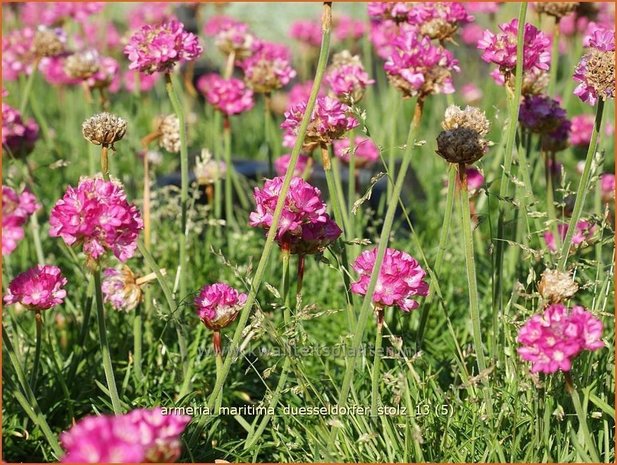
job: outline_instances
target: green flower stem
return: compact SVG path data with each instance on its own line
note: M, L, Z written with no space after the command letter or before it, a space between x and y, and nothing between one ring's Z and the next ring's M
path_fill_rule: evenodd
M348 197L347 210L349 213L348 219L350 234L352 237L356 236L355 220L355 216L352 212L353 207L356 197L356 160L354 131L350 130L348 135L349 145L349 154L348 177Z
M247 323L259 289L263 280L264 274L274 245L274 241L284 204L298 159L302 145L321 83L327 62L329 51L331 28L331 3L324 3L324 13L322 21L323 27L322 41L318 64L306 110L299 129L297 139L291 154L290 160L274 213L271 226L268 232L264 248L253 279L246 303L240 314L236 330L230 346L229 354L225 358L221 377L217 381L208 402L210 408L214 405L214 401L221 390L224 382L230 371L234 358L234 354L239 346L243 331ZM198 438L194 435L194 440Z
M30 96L32 89L35 76L37 72L40 59L37 58L32 65L32 71L28 77L26 83L20 102L19 109L20 115L21 113L23 117L24 112L29 101Z
M448 189L443 223L440 232L438 251L434 267L435 276L431 283L430 287L433 288L436 281L440 274L444 255L448 245L449 232L452 219L452 214L454 202L457 171L452 164L448 164L449 168L448 181ZM431 306L429 304L432 300L434 295L432 292L423 307L416 338L416 345L418 352L421 348Z
M109 181L110 179L109 168L109 164L108 147L105 145L102 146L100 161L101 159L101 170L103 177L104 181Z
M495 239L495 260L493 284L493 311L503 312L503 295L504 271L503 267L505 244L505 213L510 210L510 205L506 199L509 194L509 190L514 144L518 122L518 116L523 74L523 50L525 21L528 3L523 1L520 7L518 19L517 44L517 56L515 76L515 88L513 93L508 89L509 120L508 124L504 154L503 170L500 183L499 196L499 207L497 227L497 235Z
M226 165L225 174L225 216L228 234L229 234L229 226L236 225L233 209L233 186L232 182L233 170L233 166L231 158L231 125L229 117L225 115L223 117L223 130L224 152L224 160ZM228 237L228 242L231 246L231 241L229 241L229 235Z
M579 421L579 425L585 439L584 443L587 447L592 459L596 464L601 462L593 437L591 436L587 422L588 415L583 408L577 391L575 387L571 376L569 372L564 372L566 383L566 390L571 397L575 411Z
M142 336L143 318L140 304L139 303L135 310L133 325L133 356L134 372L138 381L141 381L143 377L142 366Z
M382 336L384 312L384 308L375 308L377 323L374 352L374 360L372 370L371 402L371 415L377 417L379 400L379 389L381 356L382 344Z
M35 355L34 356L33 367L30 380L30 385L33 392L36 392L36 387L40 362L41 349L42 343L42 334L43 324L42 315L40 311L36 311L35 315L36 335Z
M180 144L181 180L181 230L178 236L179 250L179 267L180 297L185 298L187 290L186 255L188 202L188 186L189 178L188 155L186 128L185 119L182 104L175 90L176 80L175 76L170 73L165 73L165 77L166 89L174 111L179 120ZM186 363L183 364L186 369Z
M469 293L469 305L472 328L473 343L477 361L478 375L483 374L487 368L482 340L482 332L480 322L479 294L478 293L474 250L473 241L473 227L471 221L471 217L467 177L465 164L458 164L459 184L459 203L460 219L463 233L464 249L466 261L466 269ZM485 395L487 403L487 411L492 417L492 408L489 397Z
M591 175L591 170L597 147L598 141L598 137L601 128L605 106L604 100L600 99L597 105L594 126L586 158L584 169L580 179L572 214L566 235L563 242L560 259L558 265L559 271L565 271L568 257L573 237L576 231L576 226L581 216L585 201L589 188L589 183Z
M92 311L92 306L94 298L94 280L90 275L88 281L88 285L83 307L83 318L77 346L78 351L72 361L67 378L69 381L73 380L78 366L85 352L85 341L89 332L91 315Z
M271 107L271 97L270 93L264 93L264 139L266 142L266 148L268 160L268 175L271 179L274 175L274 151L278 144L274 141L273 134L274 127L273 118Z
M42 246L40 235L40 226L38 220L37 214L35 213L30 216L30 227L35 248L36 257L39 264L45 264L45 259L43 251Z
M214 198L215 196L214 214L216 219L221 219L222 215L223 200L222 185L221 178L217 176L214 187ZM220 143L217 143L214 149L215 159L217 166L220 166L221 162L221 156ZM220 112L216 111L213 119L215 128L218 128L213 132L217 132L220 126L220 122L221 116ZM217 140L219 139L217 136Z
M222 359L221 338L220 330L214 330L212 335L213 339L213 345L215 354L216 372L216 379L218 380L222 373L222 369L223 363ZM222 404L223 392L221 389L215 403L214 412L215 415L218 415Z
M93 271L95 291L95 298L96 302L100 344L104 370L108 389L111 400L114 413L118 414L122 413L121 405L117 390L112 364L109 346L107 339L107 333L101 284L101 275L100 268L97 264Z
M559 61L559 53L560 31L559 23L561 18L556 18L553 26L552 43L551 58L551 62L549 74L549 81L547 89L547 96L554 97Z
M422 114L423 100L417 100L415 104L414 115L411 122L406 144L406 148L401 165L391 197L388 202L388 208L385 216L374 265L369 283L357 321L351 344L351 354L357 354L363 339L364 333L372 308L372 299L388 243L399 199L410 162L416 134L419 127ZM345 405L349 394L357 357L353 356L348 359L341 388L339 393L338 406L341 407ZM335 443L338 429L334 427L330 431L329 450L331 451Z
M549 154L544 151L543 155L545 163L545 171L546 193L547 197L546 201L548 218L550 222L550 227L555 241L555 245L558 250L561 246L561 237L559 234L557 224L557 217L554 200L554 191L553 178L549 164Z
M201 339L205 330L205 325L199 325L196 333L194 339L189 357L189 368L185 377L179 393L178 398L181 399L186 396L189 392L191 387L191 380L194 370L194 362L197 357L197 353L201 343Z

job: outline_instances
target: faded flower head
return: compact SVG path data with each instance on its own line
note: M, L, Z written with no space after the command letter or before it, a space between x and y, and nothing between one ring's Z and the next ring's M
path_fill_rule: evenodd
M396 23L404 23L408 21L411 12L413 8L413 3L409 2L368 2L367 7L369 17L373 20L381 21L390 20Z
M373 298L373 305L380 308L395 306L406 312L418 308L419 304L415 299L419 296L428 296L429 287L425 279L426 273L414 258L405 252L391 248L387 248L380 270ZM356 294L366 295L371 275L377 256L377 247L369 251L364 251L355 261L351 267L359 274L358 280L351 285L351 291Z
M464 164L471 164L483 157L488 148L488 142L485 138L489 130L489 123L484 113L479 108L467 106L463 111L457 106L451 105L446 110L442 126L444 130L437 136L437 153L443 158L451 163Z
M34 36L32 43L32 48L33 52L38 58L47 57L51 57L59 55L65 50L66 42L66 35L62 29L58 28L49 28L45 26L39 26Z
M296 72L291 66L291 57L288 49L283 45L276 44L262 41L255 44L254 53L249 57L238 63L244 72L246 82L255 92L262 93L268 93L281 88L286 85L296 76Z
M153 409L136 409L127 414L115 416L107 415L85 417L79 421L72 428L61 435L61 443L66 452L62 459L64 463L172 463L178 460L181 454L181 442L180 437L190 420L190 416L163 413L160 407Z
M157 123L158 129L160 133L159 142L159 146L171 153L180 153L180 123L178 117L174 114L169 114L159 119Z
M456 2L423 2L416 4L409 14L409 22L418 27L421 34L435 40L445 41L452 38L460 26L468 23L472 21L473 17L469 15L464 5Z
M312 158L304 154L300 154L294 171L293 176L299 177L303 177L308 168L309 175L312 168ZM285 154L278 158L274 162L274 169L278 177L279 176L285 176L288 168L291 157L291 154Z
M175 19L171 19L167 22L156 25L146 24L133 34L124 50L130 62L129 69L136 69L143 73L150 74L157 72L170 72L176 64L197 59L201 54L203 50L199 39L196 35L185 30L183 24Z
M253 91L245 85L243 81L234 78L226 79L217 74L212 73L203 76L199 78L197 85L198 90L204 95L208 103L212 105L219 111L228 116L242 113L249 110L254 106Z
M61 270L57 266L45 265L39 264L25 272L21 273L14 278L9 285L4 300L4 304L14 304L18 303L33 311L41 311L50 309L63 303L66 293L64 287L67 283L66 278L62 275Z
M354 117L350 115L350 108L346 105L333 98L327 96L318 98L315 104L310 122L307 129L304 141L304 147L308 149L317 145L325 145L330 143L334 140L339 139L348 131L359 125L358 122ZM281 127L287 135L297 137L300 125L303 117L306 111L306 103L302 103L293 107L285 113L285 120L281 125Z
M334 55L332 64L329 68L324 78L325 81L329 86L332 93L336 98L345 103L350 104L360 101L364 95L365 90L367 86L372 84L376 81L370 79L361 62L359 56L352 56L349 51L345 50Z
M96 145L100 145L104 147L108 147L115 151L114 143L122 139L126 133L127 121L122 118L107 112L103 112L95 115L87 119L82 125L82 134L88 141Z
M224 283L217 283L204 286L200 291L194 302L200 319L209 329L217 331L228 326L235 320L247 300L248 295L239 291Z
M16 158L22 158L29 154L33 150L39 134L39 127L33 119L26 121L23 120L20 112L7 104L2 103L2 146L7 150L9 154Z
M387 59L384 65L390 83L400 90L404 97L418 96L422 98L428 95L442 93L447 94L455 92L452 82L452 72L460 71L457 61L451 52L442 47L433 45L428 38L420 35L413 30L403 30L392 40L393 52Z
M539 284L538 285L538 290L543 299L551 304L563 302L573 296L578 290L578 286L572 277L571 273L567 272L562 272L558 270L554 270L546 269L543 273Z
M96 74L99 70L101 65L100 60L100 56L96 50L85 50L85 51L74 53L67 57L64 62L64 70L70 78L82 80L87 80Z
M334 141L333 148L335 156L346 164L350 164L350 159L353 154L355 161L355 166L358 168L368 167L378 161L380 151L376 144L369 138L362 136L356 136L353 143L353 147L350 147L350 142L349 138L346 138Z
M533 4L535 9L539 14L545 14L559 19L577 10L579 2L537 2Z
M20 195L13 188L6 186L2 186L2 256L11 254L16 248L18 244L24 237L24 231L23 227L31 216L41 207L32 193L25 189Z
M573 235L571 245L576 248L584 246L590 242L596 230L595 225L588 221L584 220L580 220L576 226L575 234ZM546 231L544 234L544 239L548 249L552 252L557 252L557 248L555 238L552 231ZM568 224L559 223L556 227L562 242L564 240L569 228Z
M531 363L531 371L535 373L540 372L548 374L558 371L568 372L571 368L573 359L586 350L592 351L605 347L601 339L603 326L600 320L580 306L574 306L571 310L562 304L553 304L546 309L543 314L534 315L521 327L518 334L517 341L520 345L518 352L522 359Z
M250 32L247 24L225 16L215 16L206 22L204 29L205 35L214 37L215 44L220 51L226 55L234 54L235 58L242 59L251 56L256 39Z
M605 100L614 98L615 88L615 30L598 27L591 32L585 39L590 51L582 57L574 72L573 79L579 83L573 92L583 101L593 105L600 99Z
M106 268L103 273L104 277L101 286L105 301L110 303L115 310L122 310L128 312L135 309L141 301L142 293L140 286L137 284L135 275L127 265L122 265L117 268Z
M114 58L108 57L100 57L98 70L84 81L93 89L101 89L109 87L112 88L117 88L120 84L120 67L118 62Z
M523 127L534 133L543 134L548 134L557 129L566 118L566 112L560 105L558 101L545 95L525 96L519 110L519 121Z
M51 237L61 237L68 246L83 245L83 252L91 259L96 261L104 255L107 251L111 251L120 261L124 262L133 256L137 246L138 235L143 226L142 218L136 206L128 202L122 186L117 182L104 180L100 178L91 178L83 177L76 188L69 186L64 196L56 204L51 211L49 220Z
M218 180L223 178L226 173L226 164L222 161L217 161L213 159L211 153L206 149L202 149L201 156L196 159L194 173L196 180L199 185L209 185L213 184Z

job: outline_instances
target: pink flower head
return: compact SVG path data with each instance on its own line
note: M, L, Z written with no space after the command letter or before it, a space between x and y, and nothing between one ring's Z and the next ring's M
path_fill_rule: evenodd
M415 4L409 15L409 22L419 28L420 33L432 39L443 40L449 39L453 36L460 26L469 23L474 19L473 16L469 15L463 4L455 2L421 2Z
M588 146L590 142L595 120L594 116L590 114L581 114L573 117L571 121L572 123L570 138L570 142L573 146L586 147Z
M372 44L378 56L386 61L394 52L395 48L394 40L405 31L415 32L416 28L405 22L398 24L391 20L384 20L386 21L375 22L371 22L370 27L369 36Z
M78 22L83 23L91 16L101 11L105 7L105 2L28 2L24 3L20 13L20 18L26 25L35 26L41 24L48 26L59 25L68 19L72 19Z
M204 286L200 291L194 302L197 309L198 316L209 329L215 330L219 330L227 326L233 322L246 302L247 298L247 294L241 292L224 283L216 283Z
M306 155L300 154L294 171L293 176L302 177L307 169L308 168L310 174L310 170L312 163L312 158ZM274 160L274 168L277 176L285 176L291 158L291 154L286 154Z
M289 91L287 101L286 107L286 111L290 111L292 107L293 107L299 104L307 102L309 100L310 94L312 89L313 81L307 81L293 85ZM319 98L325 95L320 88L318 95Z
M63 198L58 201L51 211L49 222L51 237L61 237L67 245L83 244L83 251L90 259L97 260L108 251L112 252L122 263L132 257L136 249L139 232L143 227L143 222L137 207L127 201L125 192L119 183L98 178L82 178L76 188L69 186Z
M335 38L340 42L360 40L366 32L367 28L364 22L345 15L341 15L334 18L334 22L333 33Z
M180 459L181 449L180 437L191 417L172 414L163 414L161 407L152 409L136 409L125 415L113 416L90 416L82 419L68 431L61 434L61 441L66 453L62 460L63 463L137 463L143 462L158 463L171 463Z
M371 79L357 56L352 56L346 50L334 56L333 63L326 74L324 79L331 91L338 100L348 104L360 101L364 94L366 87L376 82Z
M594 106L599 98L603 100L614 98L615 88L614 66L615 54L615 30L601 27L596 27L589 35L585 37L585 43L591 50L582 57L574 72L573 79L579 83L573 93L579 97L582 101Z
M372 299L375 306L384 307L396 306L406 312L418 308L419 303L414 299L418 296L427 296L429 288L424 278L426 274L415 259L406 253L392 248L387 248L379 273L378 279ZM377 254L377 247L369 251L364 251L355 261L351 267L359 274L359 279L351 285L351 292L361 295L366 295Z
M147 74L134 70L128 70L125 74L124 72L123 81L124 85L127 91L134 92L138 84L140 92L146 92L152 89L156 84L159 79L159 75L155 74Z
M473 194L479 190L484 185L485 179L481 171L474 167L467 167L466 172L469 192Z
M292 236L289 245L290 254L305 255L311 255L321 253L332 243L338 239L342 233L342 231L335 221L331 219L329 215L325 213L325 221L321 222L311 222L302 225L302 233L298 236Z
M199 90L205 97L209 104L213 105L217 110L227 115L236 115L242 113L251 109L254 104L253 95L253 91L244 84L241 80L233 78L225 79L215 73L205 75L199 78L197 85Z
M607 203L614 201L615 197L615 175L613 174L605 173L600 176L600 185L602 200Z
M204 25L204 34L208 36L213 36L217 47L226 55L234 53L237 58L245 58L252 53L256 38L250 33L248 25L229 17L223 16L214 16Z
M93 75L86 79L86 82L90 88L106 88L110 87L110 90L117 91L120 84L120 67L117 61L110 57L100 57L98 70Z
M368 14L371 19L379 21L391 20L397 23L403 23L409 21L409 16L413 7L413 3L407 2L369 2L367 6Z
M60 268L54 266L40 264L16 276L11 282L4 297L4 304L21 304L30 310L37 311L47 310L63 303L66 293L64 287L67 283L66 279L62 274Z
M304 142L304 146L310 146L322 144L330 144L333 140L341 138L348 131L359 125L358 122L354 117L349 114L350 108L346 105L333 98L326 96L317 99L305 137ZM285 112L285 120L280 126L288 135L296 137L303 117L306 111L306 103L302 103Z
M28 75L32 73L34 69L35 57L32 51L32 44L35 34L35 30L31 28L27 27L22 29L9 32L2 35L2 72L3 78L9 81L13 81L18 79L20 75Z
M508 77L513 75L516 67L517 42L518 18L500 25L501 32L495 34L490 31L486 30L483 37L477 44L478 49L482 51L482 59L486 62L498 65L500 73ZM525 24L524 34L523 69L526 73L535 70L545 71L549 69L551 56L550 51L551 39L531 24Z
M461 30L461 39L463 43L467 45L474 46L481 40L484 35L484 29L478 23L472 22L474 23L465 24Z
M562 304L552 304L540 315L534 315L520 328L517 339L520 346L518 352L522 359L532 363L531 370L534 373L540 372L548 374L558 371L570 371L573 359L586 349L592 351L605 347L601 339L603 326L600 320L580 306L574 306L571 310Z
M321 24L319 21L311 20L297 20L291 24L289 33L290 37L309 47L319 47L321 43L321 37L322 33L321 28Z
M524 99L520 107L519 114L519 120L523 127L534 133L547 134L558 128L562 121L566 119L566 112L560 105L558 101L544 95L535 95L531 96L527 95Z
M19 111L2 102L2 146L13 156L17 158L23 157L29 154L33 149L39 133L39 127L33 119L24 122Z
M325 223L328 218L326 211L326 205L322 200L320 191L299 177L293 177L286 197L282 214L279 221L276 237L277 241L281 247L289 249L291 243L297 238L302 237L303 225L314 223ZM262 189L255 187L254 196L256 204L256 210L249 215L249 225L253 227L260 227L266 230L270 229L276 205L285 179L281 176L266 180Z
M64 64L67 54L63 54L55 57L46 57L41 60L39 67L39 69L47 82L53 85L72 85L80 83L81 80L69 77L64 68Z
M2 186L2 255L8 255L14 251L18 244L24 237L23 225L28 221L29 217L37 211L41 207L33 194L26 190L19 194L13 189L7 186Z
M286 85L296 76L296 72L291 66L291 57L288 49L283 45L261 41L255 44L254 53L249 57L242 60L239 64L245 75L245 79L248 84L255 92L262 93L267 93L278 89Z
M582 220L576 224L576 231L572 238L572 246L575 247L588 243L592 238L597 227L588 221ZM546 231L544 234L544 239L548 248L552 252L557 252L556 242L552 231ZM564 240L569 227L568 224L559 223L557 226L558 233L562 241Z
M350 164L350 159L353 153L355 160L355 166L358 168L362 168L374 164L379 158L379 149L375 143L369 138L361 136L355 136L353 148L350 149L350 143L349 138L346 138L334 141L333 146L335 156L337 157L346 164Z
M414 30L405 30L393 40L394 51L384 64L384 68L391 83L401 91L405 97L417 96L422 97L432 94L442 93L447 94L455 92L452 82L452 71L460 71L458 62L453 56L451 52L439 46L434 46L427 37L421 36Z
M157 72L170 72L176 63L195 60L200 56L203 50L198 37L194 34L184 30L184 25L178 21L173 19L165 23L158 25L145 25L132 35L124 50L130 62L129 69L136 69L143 73L150 74Z

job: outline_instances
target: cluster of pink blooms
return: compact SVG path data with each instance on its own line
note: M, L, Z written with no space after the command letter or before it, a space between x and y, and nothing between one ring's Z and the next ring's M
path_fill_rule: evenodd
M234 321L239 312L247 301L247 294L241 292L224 283L217 283L204 286L194 301L198 315L202 322L210 329L215 330L219 330L227 326Z
M37 211L40 207L34 195L25 189L20 195L13 189L7 186L2 186L2 255L8 255L14 251L18 244L24 238L24 232L23 227L33 213Z
M460 71L457 61L451 52L442 47L433 45L429 39L412 30L405 30L393 40L394 51L384 64L384 68L391 82L402 91L405 96L422 96L441 93L448 94L454 92L451 73Z
M333 98L326 96L317 99L305 137L304 142L304 146L321 145L328 144L337 139L341 138L345 133L359 124L357 120L349 114L350 108L346 105ZM285 113L285 121L280 125L285 132L287 144L296 137L303 117L306 111L306 103L302 103L293 107Z
M391 20L397 23L401 23L408 22L410 14L413 8L413 4L408 2L369 2L367 6L368 15L373 20L382 21L387 20Z
M427 296L429 290L428 283L424 280L426 273L415 259L405 252L390 248L387 248L380 270L373 298L373 305L380 308L395 306L406 312L418 308L419 304L415 299L419 296ZM351 267L359 274L359 279L351 285L351 292L361 295L366 295L377 254L377 248L368 251L364 251L355 261Z
M212 73L203 76L199 78L197 85L198 90L205 96L207 102L226 115L236 115L249 110L254 106L253 91L245 85L243 81L234 78L226 79L217 74Z
M20 75L24 74L28 75L33 72L34 68L35 57L32 52L32 42L35 35L35 30L29 27L12 31L2 34L2 78L11 81L18 79Z
M301 43L310 47L319 47L321 43L321 34L322 36L321 24L319 21L311 20L298 20L293 22L290 28L289 34L291 38L297 40Z
M535 373L540 372L548 374L558 371L569 371L572 366L572 360L585 350L593 351L605 347L601 339L603 326L600 320L580 306L575 306L569 309L564 304L552 304L542 314L534 315L520 328L517 339L520 345L518 352L522 359L531 363L531 371Z
M595 225L586 220L582 220L577 223L575 233L572 238L572 246L576 247L589 242L592 238L596 229ZM544 239L549 250L553 252L557 251L556 243L554 235L552 231L546 231L544 234ZM557 225L558 234L563 242L569 228L568 224L561 223Z
M375 81L371 79L359 60L347 60L349 61L334 64L327 73L324 78L336 98L344 102L355 102L361 99L367 86L372 85Z
M64 287L67 283L67 279L62 275L61 270L57 266L45 265L40 264L16 276L11 282L4 297L4 304L20 304L33 311L41 311L50 309L63 303L66 293Z
M2 146L9 151L12 156L17 157L23 157L31 152L38 138L39 131L39 127L33 119L27 121L23 121L20 112L7 104L2 103Z
M587 147L590 142L595 122L595 118L594 115L588 114L583 114L572 117L571 122L571 132L569 141L572 146L579 147ZM613 126L608 121L603 124L605 127L605 134L610 137L613 134L614 130Z
M504 76L513 76L516 67L518 20L514 18L511 22L499 25L501 32L496 34L486 29L482 38L477 45L478 49L482 51L481 58L486 62L498 65L500 74ZM551 39L533 25L527 23L524 28L523 61L523 71L527 72L542 71L548 70L550 66L551 55L550 51Z
M320 252L330 243L337 239L342 232L326 212L326 204L321 200L321 191L299 177L293 177L287 194L277 230L276 239L280 247L293 253L306 254ZM249 215L249 225L269 230L272 225L273 216L284 180L282 176L267 180L262 188L255 188L254 194L257 209Z
M97 178L82 178L77 188L69 186L63 198L58 201L51 211L49 222L50 226L50 237L61 237L68 246L83 244L83 252L92 259L97 260L107 251L111 251L122 263L132 257L136 249L139 232L143 227L143 222L140 214L136 206L128 202L122 186L118 183Z
M192 417L173 414L164 414L161 408L137 409L123 415L115 416L104 415L84 417L68 431L61 434L61 443L67 454L62 458L62 463L172 463L179 459L181 454L181 442L180 437Z
M415 5L409 14L409 22L413 25L419 28L421 33L432 39L444 40L449 38L455 33L459 26L469 23L474 19L467 11L463 4L456 2L420 2Z
M534 133L547 134L558 128L562 121L566 119L566 112L560 105L558 101L545 95L526 95L519 109L519 120L522 126Z
M168 22L157 25L146 24L133 34L124 50L130 62L129 69L136 69L144 73L151 74L155 72L170 72L176 63L194 60L200 56L203 50L198 37L184 29L184 25L178 21L173 19Z
M313 81L307 81L300 83L298 83L292 86L287 95L286 111L288 111L293 107L300 104L308 101L309 99L313 84ZM325 95L320 88L318 95L320 97Z
M340 42L360 40L366 32L366 26L363 21L357 20L345 15L334 17L333 35Z
M349 164L352 153L355 160L355 165L357 168L361 168L369 166L375 163L379 158L379 149L375 143L370 138L362 136L356 136L354 140L353 148L350 148L350 142L349 138L346 138L334 141L333 148L335 156L346 164Z
M302 177L309 168L310 170L309 164L312 163L311 159L308 155L300 154L294 171L293 176ZM274 169L278 177L279 176L285 176L291 158L291 154L285 154L278 158L274 162Z
M271 92L280 88L286 85L296 76L296 72L291 66L291 58L289 50L283 45L263 41L259 41L255 46L253 54L239 63L239 65L243 71L247 82L256 92L263 93Z
M114 92L118 90L120 86L120 67L118 62L113 57L99 57L99 64L97 72L88 78L85 81L88 86L93 89L96 88L105 88L110 87L110 90Z
M398 24L391 20L387 20L383 21L372 21L370 25L369 37L376 53L382 59L386 60L394 53L394 47L393 43L397 36L404 31L415 31L415 28L408 23L404 23Z
M204 30L204 34L208 36L214 37L216 46L225 54L235 53L236 57L243 58L251 54L255 42L255 38L250 32L247 24L226 16L215 16L205 23Z
M615 29L597 27L590 32L584 39L585 46L591 49L591 53L587 53L580 61L575 70L573 78L579 83L573 93L578 96L582 101L594 106L599 99L605 100L614 97L615 87L614 73ZM593 61L593 70L589 69ZM587 75L591 72L592 76Z
M42 24L48 26L58 25L69 19L82 23L91 16L101 11L105 7L105 2L25 2L20 11L20 20L25 24L32 26L36 26Z

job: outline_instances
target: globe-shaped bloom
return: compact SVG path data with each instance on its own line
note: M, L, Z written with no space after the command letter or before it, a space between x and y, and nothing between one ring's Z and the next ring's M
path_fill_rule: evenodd
M319 47L321 43L321 39L322 33L320 21L310 20L298 20L293 22L289 31L289 36L304 45L310 47Z
M129 266L123 265L121 267L105 269L103 273L103 280L101 286L105 301L110 303L114 309L128 312L135 309L141 301L142 295L142 290Z
M208 328L217 331L231 324L235 319L247 300L247 294L241 292L224 283L217 283L204 286L200 291L194 302L197 309L198 316Z
M373 20L379 21L390 20L397 23L404 23L408 21L411 12L413 8L413 2L368 2L367 7L368 15Z
M291 66L291 57L288 49L283 45L271 43L263 41L259 41L254 48L253 54L239 63L239 65L244 72L245 80L250 87L256 92L261 93L269 93L286 85L296 76L296 72Z
M197 87L200 92L204 95L208 103L212 105L219 111L228 116L240 114L251 109L254 104L253 95L253 91L245 85L243 81L233 78L225 79L217 74L208 74L203 76L198 80Z
M23 227L33 213L37 211L40 207L34 195L25 189L20 195L13 189L7 186L2 186L2 255L8 255L14 251L18 244L24 238L24 232Z
M429 288L427 283L424 279L426 274L415 259L406 253L392 248L387 248L380 270L374 293L372 297L373 305L381 308L395 306L406 312L418 308L419 304L415 299L419 296L424 296L428 295ZM366 295L371 275L377 256L377 248L363 252L353 263L352 267L360 276L351 286L351 292L361 295Z
M615 30L607 28L598 27L593 30L585 39L586 46L590 49L588 53L583 56L576 68L573 77L578 84L574 92L582 101L594 105L600 99L604 100L614 98L615 88L615 69L614 65L615 57Z
M473 16L469 15L466 8L463 4L456 2L421 2L416 4L409 14L409 22L419 28L420 33L434 40L438 40L442 41L451 39L461 25L467 24L473 20Z
M50 227L50 237L61 237L68 246L83 245L83 251L90 259L97 260L110 250L122 263L132 257L137 247L137 241L140 230L143 229L143 222L137 207L127 201L125 192L120 184L114 181L106 181L100 178L82 178L76 188L69 186L64 196L56 203L51 212L49 221Z
M601 321L582 307L578 306L569 309L562 304L553 304L546 309L543 314L532 316L519 330L517 341L520 345L518 352L522 359L531 363L531 372L553 373L557 371L570 371L573 359L586 350L593 351L605 347L601 339L603 326Z
M67 283L67 279L63 276L61 270L57 266L45 265L40 264L16 276L9 285L4 300L4 304L21 304L30 310L37 311L37 312L50 309L58 305L62 304L66 295L65 287Z
M367 87L375 82L369 76L361 62L358 56L353 56L346 50L333 56L333 64L329 68L324 78L330 89L332 94L339 100L347 104L352 104L361 100Z
M246 58L252 54L256 41L255 37L250 32L247 24L225 16L214 16L205 23L204 28L204 34L208 36L214 37L215 44L220 51L226 55L233 54L235 58L240 59Z
M195 60L201 55L203 49L197 36L185 30L183 23L173 19L167 22L157 25L146 24L133 34L124 50L130 62L129 69L134 69L147 74L151 74L155 72L170 72L177 63Z

